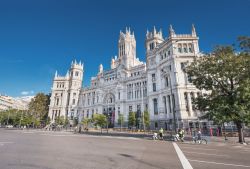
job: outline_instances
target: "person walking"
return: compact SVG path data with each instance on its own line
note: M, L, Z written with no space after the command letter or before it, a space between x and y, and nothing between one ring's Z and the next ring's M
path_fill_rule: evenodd
M163 131L164 133L163 128L160 128L159 133L160 139L164 140L163 139Z

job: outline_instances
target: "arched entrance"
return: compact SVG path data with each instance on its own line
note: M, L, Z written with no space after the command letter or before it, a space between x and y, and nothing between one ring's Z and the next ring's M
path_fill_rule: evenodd
M106 115L106 116L108 120L108 126L109 128L113 128L115 123L115 95L112 93L107 93L104 98L103 103L104 107L103 105L103 114Z

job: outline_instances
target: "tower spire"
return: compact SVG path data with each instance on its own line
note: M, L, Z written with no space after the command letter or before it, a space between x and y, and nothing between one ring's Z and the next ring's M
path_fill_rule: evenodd
M55 76L56 78L58 75L57 71L56 69Z
M169 36L171 37L175 35L174 29L173 28L171 24L170 23L169 30Z
M196 34L196 30L194 24L192 24L192 36L195 36L193 37L198 36Z

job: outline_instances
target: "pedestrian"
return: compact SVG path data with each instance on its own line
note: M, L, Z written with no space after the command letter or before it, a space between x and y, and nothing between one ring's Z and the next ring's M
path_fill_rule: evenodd
M201 140L201 131L202 130L198 129L197 136L198 144Z
M163 139L163 132L164 132L162 127L161 129L160 127L159 133L160 139Z

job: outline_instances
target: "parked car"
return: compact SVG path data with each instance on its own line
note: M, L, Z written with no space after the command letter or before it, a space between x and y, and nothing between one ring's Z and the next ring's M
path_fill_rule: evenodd
M13 125L6 125L6 128L13 128Z

